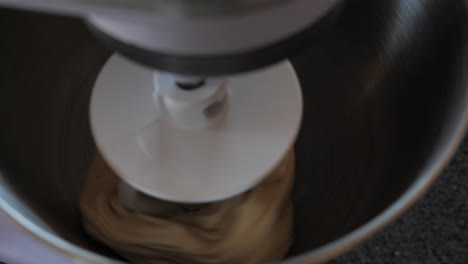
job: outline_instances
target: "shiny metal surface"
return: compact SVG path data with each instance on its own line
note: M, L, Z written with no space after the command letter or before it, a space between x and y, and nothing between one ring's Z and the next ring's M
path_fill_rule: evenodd
M142 13L134 14L130 12L120 16L87 14L86 18L91 24L102 32L127 44L152 52L159 52L177 55L201 56L199 55L211 56L227 54L235 54L263 48L282 41L305 30L327 14L341 1L337 0L289 0L277 5L268 7L243 14L224 14L220 12L217 16L192 16L182 13L173 18L162 15L146 16Z
M297 160L297 176L294 194L295 212L295 242L286 263L315 263L328 260L346 251L379 230L409 207L424 193L449 160L464 133L468 112L466 36L467 37L465 1L415 0L349 0L332 30L322 33L306 52L292 59L301 81L305 98L304 123L296 146ZM109 258L118 260L115 254L92 240L83 232L76 203L89 162L94 150L88 127L88 100L94 79L110 52L93 38L78 20L5 10L0 10L2 39L0 46L0 118L2 125L0 132L0 207L28 230L58 248L72 255L102 263Z

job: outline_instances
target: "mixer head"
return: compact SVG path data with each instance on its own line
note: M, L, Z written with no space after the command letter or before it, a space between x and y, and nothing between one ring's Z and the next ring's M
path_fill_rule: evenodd
M142 16L135 20L109 16L92 16L88 19L90 27L103 42L129 58L151 67L171 72L194 75L224 75L254 70L282 60L310 45L317 27L316 22L329 13L339 0L303 0L223 1L170 1L162 1L168 5L167 12L157 16Z

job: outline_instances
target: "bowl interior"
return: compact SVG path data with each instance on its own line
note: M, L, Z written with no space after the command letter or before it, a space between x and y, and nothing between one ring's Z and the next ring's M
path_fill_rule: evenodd
M414 0L348 0L344 6L334 25L319 35L306 51L291 59L301 81L304 97L304 120L296 146L297 168L296 182L293 196L295 207L295 241L289 255L294 256L308 251L335 240L365 224L399 198L421 174L440 145L450 143L449 135L462 115L466 93L464 80L465 10L464 1ZM25 217L49 233L82 247L103 255L118 258L115 254L86 235L81 226L77 203L83 181L95 149L89 130L88 117L89 99L94 80L111 52L99 43L78 19L0 9L2 40L0 44L0 118L2 125L0 132L0 197Z

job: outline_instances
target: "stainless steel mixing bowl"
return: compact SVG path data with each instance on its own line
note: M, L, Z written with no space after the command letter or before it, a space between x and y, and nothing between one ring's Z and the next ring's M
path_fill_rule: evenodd
M306 51L291 59L301 80L305 101L305 114L302 129L296 146L297 158L297 177L294 191L295 217L295 242L285 263L310 263L326 261L352 248L382 228L412 205L428 188L450 159L464 133L468 105L466 39L466 6L463 0L348 0L333 25L320 33ZM0 207L26 230L71 256L94 262L122 261L115 253L89 238L81 227L77 202L90 160L95 150L89 130L88 105L93 82L101 67L111 53L94 38L79 20L3 9L0 13L0 167Z

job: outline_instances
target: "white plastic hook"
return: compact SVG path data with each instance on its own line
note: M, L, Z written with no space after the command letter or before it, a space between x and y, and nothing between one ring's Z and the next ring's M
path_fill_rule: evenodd
M158 73L154 75L154 85L155 89L153 94L156 104L160 105L166 117L177 126L187 129L199 129L211 127L222 120L223 114L227 109L228 94L227 81L215 79L204 80L199 78L184 78L169 74ZM182 82L187 83L201 83L199 87L189 90L181 88L178 83Z

